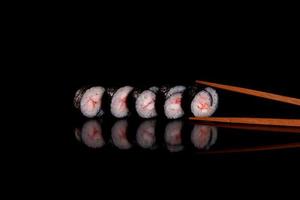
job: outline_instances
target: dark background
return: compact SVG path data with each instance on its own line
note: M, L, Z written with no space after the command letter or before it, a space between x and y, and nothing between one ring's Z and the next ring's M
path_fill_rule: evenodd
M30 53L30 63L35 69L26 68L27 73L37 74L30 88L35 88L37 82L42 83L43 89L38 101L34 101L36 107L41 108L41 114L29 119L39 133L25 134L31 141L24 146L31 151L23 159L32 158L37 164L32 169L46 166L49 173L55 171L61 172L67 177L79 176L94 179L113 176L111 180L124 182L134 176L147 181L163 177L170 181L175 180L179 177L186 177L196 180L224 175L228 178L235 174L245 175L253 170L267 172L272 176L268 169L284 165L290 170L299 160L299 150L294 150L219 156L200 156L194 153L170 154L164 151L157 151L153 153L112 151L108 150L102 152L90 150L77 142L73 133L76 123L80 117L73 107L72 102L75 91L83 85L91 84L107 86L120 86L128 84L138 87L167 84L193 84L197 79L251 88L300 98L298 73L299 59L298 53L299 39L299 32L293 22L289 20L262 18L240 19L238 15L228 19L221 17L214 19L210 16L202 19L184 20L139 20L136 15L133 20L119 18L112 20L105 19L98 24L90 21L69 17L56 20L44 20L40 28L31 35L37 42L34 53ZM220 97L220 104L215 116L276 117L299 118L300 112L298 107L218 90ZM267 133L260 137L258 132L254 132L258 143L269 140L278 141L277 137ZM279 140L290 141L291 136L287 135ZM44 123L34 123L40 119ZM41 101L41 96L48 103ZM249 135L244 135L250 139Z
M210 31L200 34L201 31L187 29L185 34L180 31L153 32L147 29L136 33L128 33L122 29L122 34L110 31L101 38L94 40L88 37L84 40L77 40L77 34L66 37L61 51L62 61L58 65L62 67L68 67L69 71L59 75L62 82L64 106L62 115L65 121L73 120L77 121L78 113L74 112L72 105L72 99L76 90L84 85L90 84L108 86L121 86L127 84L139 87L167 84L182 84L191 85L197 79L251 88L299 98L297 67L299 63L298 59L295 55L294 45L298 42L292 29L287 35L277 32L276 26L271 29L262 27L258 30L249 27L239 30L233 29L229 32L225 31L221 33ZM215 116L273 117L284 118L299 118L300 114L298 107L257 98L218 90L220 97L220 104ZM203 160L231 160L235 161L256 160L284 160L288 159L298 160L299 150L278 152L256 153L223 157L204 157L192 155L177 156L155 153L145 157L138 153L127 153L116 154L108 151L102 154L103 158L110 160L118 160L134 162L141 159L156 163L162 161L169 162L170 158L174 162L199 162ZM77 152L79 157L90 160L94 163L94 155L67 145L71 142L66 139L62 143L64 150ZM261 140L266 141L273 136L268 134L257 138L257 142L261 144ZM283 141L287 141L292 136L288 135Z
M73 126L69 123L76 120L77 114L72 106L72 99L76 90L82 86L90 84L108 86L121 86L127 84L139 87L167 84L193 84L197 79L251 88L300 98L298 86L299 85L297 67L299 63L296 46L299 42L297 31L286 23L273 22L255 24L246 22L228 23L206 24L202 27L201 23L191 24L183 22L172 24L155 26L143 22L137 27L130 23L125 24L121 19L117 23L97 28L84 23L61 25L60 29L54 31L55 37L49 39L51 49L47 55L49 71L42 69L43 73L52 75L51 87L55 85L54 93L59 93L60 97L53 100L53 111L58 109L62 130L67 130ZM220 98L220 104L215 116L275 117L290 118L298 118L300 114L299 109L295 106L285 104L219 90ZM68 146L69 142L68 139L59 141L63 151L73 151L72 147ZM282 157L287 158L291 153L287 153ZM277 159L277 155L269 157ZM129 158L134 160L134 156ZM243 157L239 156L237 160ZM63 134L60 130L59 134Z

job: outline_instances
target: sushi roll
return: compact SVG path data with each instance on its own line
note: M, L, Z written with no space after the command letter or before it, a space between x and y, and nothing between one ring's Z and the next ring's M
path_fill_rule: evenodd
M102 109L101 110L102 102L102 97L105 91L104 87L98 86L94 86L96 87L85 88L79 89L76 93L74 99L74 106L79 109L83 115L89 118L92 118L96 116L102 116L104 113Z
M217 128L215 127L203 125L195 125L191 133L191 140L195 147L202 150L203 149L208 149L213 145L215 144L217 137Z
M184 111L182 107L182 102L183 92L185 91L186 87L184 86L176 86L169 89L166 89L164 86L161 90L165 95L164 112L165 116L169 119L177 119L184 116Z
M129 142L127 138L127 135L128 121L124 119L116 122L113 126L111 130L111 134L112 140L115 146L122 150L126 150L131 148L131 144Z
M181 93L185 91L186 87L181 85L177 86L176 86L169 89L166 94L167 98L176 93Z
M182 139L182 134L183 122L180 120L176 120L178 121L172 121L167 124L165 130L165 139L167 146L168 150L172 152L177 152L183 150Z
M127 99L128 95L132 92L133 88L134 87L129 86L125 86L120 88L113 94L111 101L110 107L111 111L111 113L114 117L119 118L127 117L129 114L129 110L127 104Z
M135 104L135 108L137 113L141 118L145 118L147 119L152 118L157 116L156 105L156 95L159 89L158 87L152 87L146 90L145 90L139 94L137 96Z
M208 87L203 90L198 92L194 97L190 105L190 107L192 114L196 117L208 117L212 115L216 110L218 106L218 96L217 92L213 89L209 87Z
M89 120L91 121L87 121L83 126L81 132L81 138L83 143L87 146L91 148L99 148L103 147L105 143L104 139L102 135L102 129L100 123L96 120Z
M137 131L136 139L138 144L143 148L148 149L154 146L156 140L155 133L156 120L149 120L142 122L138 128Z
M193 115L197 117L207 117L212 115L216 110L218 106L218 95L216 91L209 87L200 90L198 86L191 86L187 87L182 85L172 87L164 86L160 88L154 86L154 87L143 89L139 89L128 86L117 88L108 88L106 89L100 86L86 87L79 89L76 93L74 99L74 105L85 117L92 118L97 116L99 117L106 113L118 118L123 118L132 114L132 112L136 112L136 115L142 118L147 119L159 116L164 116L168 119L177 119L186 115L188 116Z
M83 87L79 89L78 89L75 94L73 101L73 104L75 108L80 109L80 104L82 97L88 88L89 87Z

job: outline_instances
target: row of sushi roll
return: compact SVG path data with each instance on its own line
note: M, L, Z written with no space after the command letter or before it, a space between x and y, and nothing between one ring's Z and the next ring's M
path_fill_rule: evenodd
M177 119L184 116L207 117L212 115L216 111L218 104L218 94L214 89L209 87L205 88L201 88L197 86L191 86L187 87L182 85L176 86L166 86L158 87L154 86L149 88L143 89L135 88L131 86L126 86L118 88L106 88L99 86L83 87L76 92L74 99L74 106L85 116L89 118L100 117L107 113L117 118L123 118L135 113L142 118L148 119L160 116L164 116L169 119Z
M141 147L145 149L154 149L157 147L159 138L161 135L156 134L156 132L164 131L163 139L167 147L172 152L182 151L187 140L191 141L194 147L201 150L208 150L214 145L217 139L217 128L212 126L196 124L192 126L185 126L182 120L174 120L170 121L164 126L159 127L157 120L153 119L146 120L142 122L135 128L131 127L129 122L125 119L119 120L107 127L103 127L101 121L91 119L83 124L82 128L75 128L75 135L76 139L91 148L102 148L106 143L111 143L120 149L125 150L130 149L136 142ZM181 134L184 132L191 132L189 138L185 138L187 134ZM130 135L130 133L136 133L134 136ZM106 134L110 132L110 135Z

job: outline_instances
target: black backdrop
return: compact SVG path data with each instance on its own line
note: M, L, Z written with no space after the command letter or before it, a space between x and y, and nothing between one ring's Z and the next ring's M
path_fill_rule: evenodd
M263 36L239 35L229 35L220 39L216 36L196 40L187 37L187 42L176 41L176 37L166 37L144 38L136 35L123 38L113 37L104 38L102 42L90 41L73 44L72 40L66 43L64 48L59 50L61 58L55 64L57 68L69 68L55 75L59 83L58 87L63 97L59 99L58 105L63 105L60 111L63 121L75 121L79 116L74 110L72 103L74 94L78 88L90 84L94 85L113 86L132 85L138 87L167 84L193 84L197 79L245 87L296 97L300 97L298 86L299 85L297 69L299 62L294 54L294 49L290 46L297 41L292 40L288 42L276 41L276 37L270 33ZM218 90L220 97L219 109L214 116L272 117L293 118L300 118L300 113L298 107L259 98ZM71 124L67 123L66 127ZM66 146L62 148L70 148Z
M7 68L13 71L11 79L6 80L3 89L8 85L13 85L11 92L16 94L16 105L6 104L2 107L26 107L28 112L16 112L17 119L7 117L12 123L8 131L3 131L3 136L9 135L16 138L1 140L9 161L3 161L3 166L10 163L8 180L5 185L21 186L26 192L48 190L46 195L55 194L55 189L60 188L64 193L69 187L76 195L86 187L90 188L85 194L107 195L124 194L119 189L124 188L131 197L138 195L139 190L143 192L143 197L152 193L158 197L161 191L170 194L179 194L185 186L190 186L184 196L194 194L203 196L206 189L213 190L210 196L229 193L232 197L238 191L237 186L243 187L247 195L253 193L253 187L260 187L264 192L268 182L281 186L294 182L289 180L280 183L279 178L285 177L297 180L299 173L299 150L289 150L283 151L210 157L186 153L180 154L171 154L164 151L143 152L99 151L88 150L74 138L74 123L79 117L73 107L72 102L75 91L80 87L87 84L114 86L129 84L135 86L170 84L191 84L198 79L252 88L300 98L299 85L299 33L296 12L283 13L281 9L273 9L271 4L264 8L260 5L255 5L260 11L253 9L249 12L243 12L248 6L238 8L232 7L233 12L224 7L220 13L216 10L217 5L212 7L213 12L205 13L206 7L198 7L187 15L180 10L174 9L175 14L168 14L169 6L160 11L167 16L161 17L154 11L143 15L141 8L134 10L142 13L137 14L122 7L126 14L118 15L114 12L104 13L105 7L96 8L87 15L80 9L74 9L69 6L56 5L49 13L45 11L50 5L43 7L32 6L35 12L22 7L21 15L11 12L3 19L10 27L5 29L12 38L3 37L3 41L8 41L10 47L4 50L9 53L16 50L9 59ZM299 118L300 111L297 107L218 90L220 97L220 106L215 116L257 116ZM259 134L260 144L272 139L269 134L262 138ZM245 134L240 136L241 140L251 139L252 135ZM287 135L285 139L294 140L300 137ZM17 126L23 129L15 134ZM19 94L19 87L26 89ZM228 191L218 190L218 186ZM271 194L278 188L272 188ZM250 176L254 182L248 181ZM266 13L272 10L276 13ZM7 20L17 18L12 22ZM13 5L14 12L17 5ZM15 81L20 80L20 84Z
M259 158L258 154L242 155L213 158L186 155L178 156L157 153L153 154L100 154L80 149L73 135L73 123L79 116L74 110L72 102L75 91L83 85L91 84L109 86L118 86L129 84L137 87L166 84L193 84L197 79L257 89L300 98L298 72L299 60L295 46L299 46L298 34L292 26L288 27L276 24L258 26L247 24L237 26L218 26L213 29L201 27L189 28L172 28L163 26L155 30L142 24L140 28L135 27L123 26L118 29L72 25L61 23L58 28L49 30L41 45L49 48L44 52L40 52L37 61L39 78L49 90L43 94L51 101L47 104L46 127L53 127L53 130L43 127L44 134L32 139L34 145L30 146L35 153L37 148L42 152L41 156L51 168L70 172L75 165L76 170L100 171L96 177L100 177L105 173L112 174L119 170L119 165L131 176L145 169L169 173L170 178L180 170L184 174L201 176L204 174L197 174L205 165L220 170L218 166L225 167L222 171L226 175L226 162L230 160L253 165L253 161L259 160L261 168L261 161L280 160L298 160L298 152L290 151L274 154L268 153ZM218 90L220 95L220 106L215 116L278 117L299 118L300 112L298 107ZM150 177L152 173L142 175Z
M176 42L176 38L151 38L129 37L127 42L120 41L116 38L102 43L87 42L83 44L66 44L67 49L59 50L61 59L54 63L55 67L69 69L62 71L58 71L55 76L59 78L64 89L63 93L68 96L66 100L70 98L79 87L88 84L95 84L107 86L117 86L129 84L137 87L166 84L193 84L196 79L235 85L291 96L299 97L299 86L297 67L300 63L295 55L295 50L292 46L298 41L290 40L283 42L276 40L276 36L270 35L245 38L237 35L228 35L225 41L215 38L205 38L201 41L191 39L183 43ZM273 117L298 117L299 113L296 107L244 95L237 95L233 93L221 91L222 95L220 110L219 114L244 116L257 115Z

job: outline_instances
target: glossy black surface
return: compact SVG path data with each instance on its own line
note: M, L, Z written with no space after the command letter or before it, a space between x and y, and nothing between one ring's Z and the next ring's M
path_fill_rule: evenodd
M122 119L105 118L103 119L92 119L78 120L74 129L73 135L69 134L70 140L73 140L74 145L83 152L95 151L101 154L120 153L132 155L142 153L150 153L154 154L158 153L169 154L190 154L200 156L223 156L226 154L241 156L241 154L254 154L258 155L267 152L271 152L275 155L281 151L299 152L300 144L300 128L295 128L241 125L215 124L196 123L183 119L175 120L155 119L143 120L134 118Z

